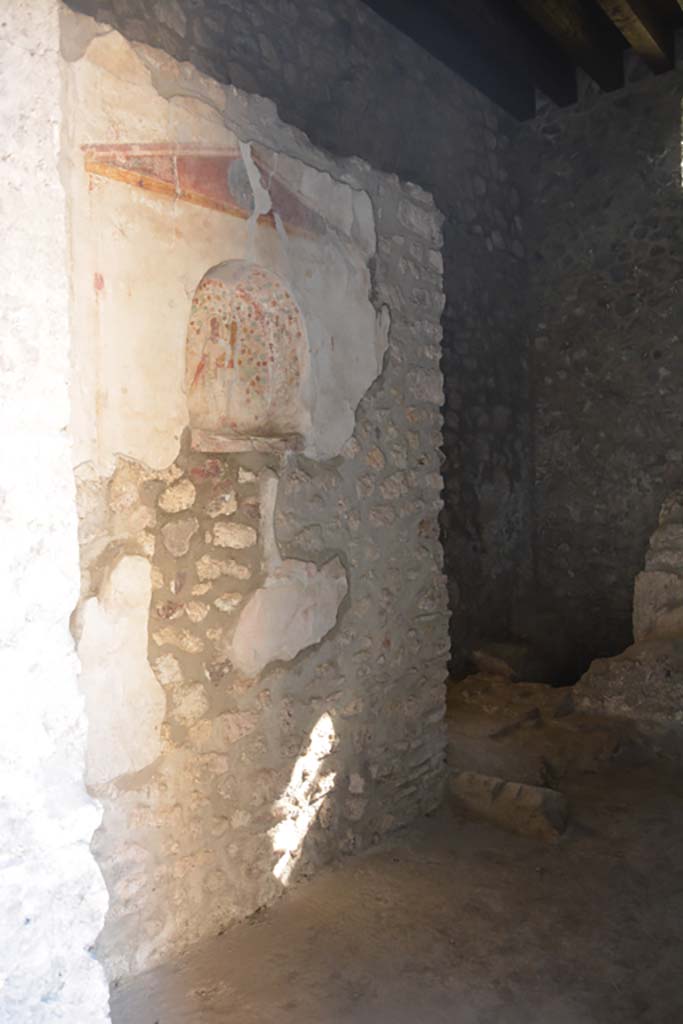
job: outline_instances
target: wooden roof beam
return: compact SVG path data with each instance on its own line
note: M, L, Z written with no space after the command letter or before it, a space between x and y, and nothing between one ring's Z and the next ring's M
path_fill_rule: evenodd
M651 5L654 9L655 13L665 25L672 24L676 26L680 25L683 21L683 0L651 0Z
M600 7L611 20L634 50L642 57L654 72L659 73L669 70L673 67L674 55L674 46L673 35L660 20L654 10L643 0L598 0Z
M457 29L474 39L481 52L488 55L493 66L505 66L525 77L560 107L575 103L578 97L575 66L566 54L518 7L507 0L479 0L475 3L463 3L459 0L439 0L440 7L449 15Z
M607 92L623 86L623 41L616 29L605 19L600 10L593 7L584 0L518 0L519 4L534 21L585 71Z

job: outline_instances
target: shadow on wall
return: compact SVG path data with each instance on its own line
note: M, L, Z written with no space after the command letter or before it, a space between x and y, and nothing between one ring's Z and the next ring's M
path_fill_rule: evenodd
M663 501L683 480L680 385L683 374L683 266L681 259L683 224L681 107L683 76L678 70L634 84L618 93L589 98L573 110L548 110L521 133L517 154L526 171L527 242L531 255L530 318L535 464L534 497L534 599L517 631L553 648L558 677L574 681L595 658L615 655L632 643L632 589Z

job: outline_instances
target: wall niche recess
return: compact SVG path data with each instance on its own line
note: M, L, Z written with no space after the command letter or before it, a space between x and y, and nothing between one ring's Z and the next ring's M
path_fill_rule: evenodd
M298 305L285 283L276 274L251 262L239 260L222 263L206 273L195 290L188 329L186 355L186 386L193 449L201 451L225 452L299 449L310 426L310 411L305 398L309 374L309 351L305 324Z

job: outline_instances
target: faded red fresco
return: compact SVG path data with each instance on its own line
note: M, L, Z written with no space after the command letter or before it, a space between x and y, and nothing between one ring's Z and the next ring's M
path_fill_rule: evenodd
M90 174L121 181L151 193L203 206L245 219L251 214L251 191L245 184L246 176L239 150L212 150L169 143L147 144L124 144L85 145L84 149L85 169ZM319 234L323 226L321 217L280 180L267 165L267 157L262 155L255 161L271 197L274 210L259 219L274 226L274 214L278 214L287 230L308 234Z

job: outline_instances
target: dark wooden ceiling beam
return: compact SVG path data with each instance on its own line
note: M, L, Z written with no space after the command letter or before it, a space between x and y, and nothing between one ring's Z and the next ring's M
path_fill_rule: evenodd
M680 25L683 20L683 0L651 0L651 5L656 13L662 21L666 24Z
M614 26L609 23L600 10L585 0L518 0L519 4L534 21L552 38L573 61L585 71L607 92L623 86L623 41Z
M487 55L494 66L507 66L509 70L520 74L541 90L559 106L566 106L577 102L577 88L575 67L569 58L520 8L506 0L479 0L475 3L458 0L438 0L441 7L452 20L457 29L472 38L480 50Z
M529 119L535 115L535 88L529 77L511 64L499 63L491 59L491 53L483 50L471 33L462 31L441 0L365 0L367 5L405 34L519 120ZM476 5L480 0L467 0Z
M644 0L597 0L600 6L634 50L643 58L656 74L673 68L674 50L673 34L658 17L653 8Z

